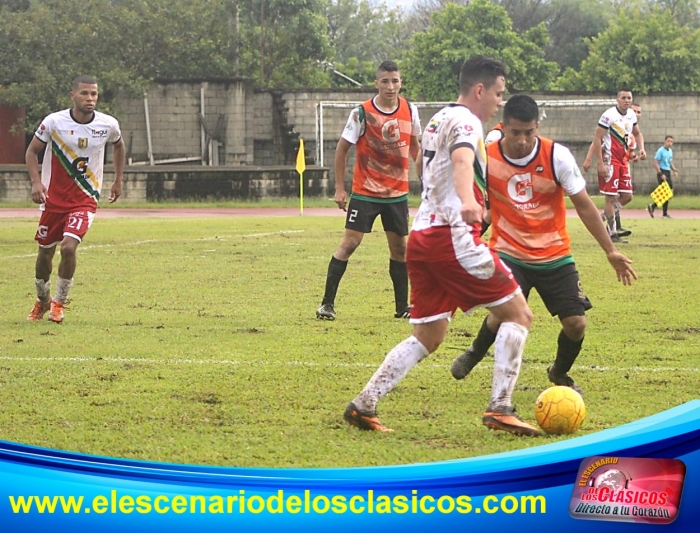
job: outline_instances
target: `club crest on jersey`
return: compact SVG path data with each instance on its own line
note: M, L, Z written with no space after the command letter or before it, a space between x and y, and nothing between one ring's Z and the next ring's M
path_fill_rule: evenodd
M397 142L400 138L400 133L399 124L397 119L391 119L384 123L382 130L382 136L385 141L390 143L393 142Z
M513 205L516 209L523 210L533 209L539 206L539 202L532 203L533 193L532 177L528 172L526 174L516 174L508 180L507 190L510 197L517 204Z
M72 167L75 171L81 175L83 175L87 172L88 168L88 164L89 158L77 158L72 162Z
M81 149L86 149L88 146L88 139L86 138L79 138L78 141L78 147Z

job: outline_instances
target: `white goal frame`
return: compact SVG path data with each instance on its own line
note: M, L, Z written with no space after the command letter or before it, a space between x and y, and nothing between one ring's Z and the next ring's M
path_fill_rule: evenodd
M324 166L324 149L323 145L324 131L323 123L324 109L351 109L361 104L361 102L335 101L321 101L316 104L315 111L315 129L316 151L315 164L319 166ZM537 101L538 105L542 110L541 118L546 118L546 108L565 107L593 107L612 106L616 104L616 99L590 99L566 100L562 99L560 100L541 100ZM427 106L439 108L450 104L454 102L412 102L416 107Z

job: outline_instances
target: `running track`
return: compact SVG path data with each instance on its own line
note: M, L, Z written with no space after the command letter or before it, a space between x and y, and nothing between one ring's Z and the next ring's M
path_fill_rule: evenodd
M141 208L108 208L98 209L97 217L101 219L124 218L210 218L233 217L287 217L300 216L300 208L258 208L254 207L238 208L165 208L161 209ZM39 218L39 208L0 208L0 218ZM338 208L315 207L304 209L303 216L327 216L344 217L345 213ZM673 218L684 219L700 219L700 210L676 210L670 209L670 213ZM650 218L646 210L624 209L622 218L629 219ZM568 217L577 217L574 210L568 210ZM417 208L410 208L411 215L415 214ZM657 219L661 217L661 213L657 211Z

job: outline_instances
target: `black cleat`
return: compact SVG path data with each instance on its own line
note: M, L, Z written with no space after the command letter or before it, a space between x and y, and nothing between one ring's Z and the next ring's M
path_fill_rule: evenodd
M323 304L316 312L316 318L324 320L329 320L331 321L336 319L336 313L333 304Z
M474 352L471 346L466 351L454 360L451 367L451 372L454 378L458 380L465 378L478 363L482 360L484 356L479 357Z
M562 374L554 374L552 371L552 366L547 369L549 379L554 385L565 386L571 388L582 396L584 395L583 389L575 383L573 379L566 373Z
M411 305L407 305L403 310L397 310L395 314L394 313L394 318L401 319L405 319L410 318Z
M620 228L616 233L617 236L620 237L626 237L631 235L632 233L632 231L628 229Z

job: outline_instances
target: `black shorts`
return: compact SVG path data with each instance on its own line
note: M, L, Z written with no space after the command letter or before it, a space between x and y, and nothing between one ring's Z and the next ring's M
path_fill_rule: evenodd
M382 224L385 231L389 231L401 236L407 236L409 232L409 228L408 223L409 219L408 202L407 200L391 203L378 203L352 197L347 207L346 223L345 228L364 233L371 233L374 222L377 216L381 215Z
M507 260L502 259L512 271L516 280L520 286L524 295L527 299L532 288L536 289L546 307L552 316L558 316L559 320L572 316L583 316L587 310L592 309L592 304L583 291L581 283L575 264L570 263L551 270L541 270L527 269Z
M672 190L673 188L673 183L670 170L661 169L661 174L665 176L668 183L670 189ZM659 185L664 181L662 177L657 173L657 181Z

